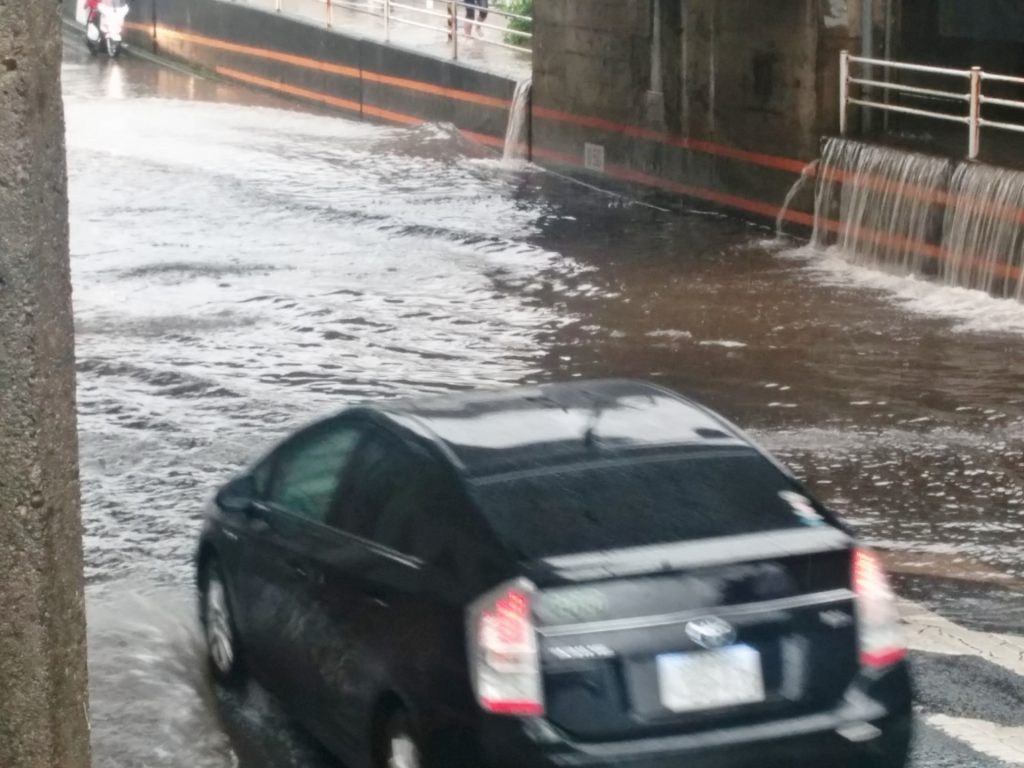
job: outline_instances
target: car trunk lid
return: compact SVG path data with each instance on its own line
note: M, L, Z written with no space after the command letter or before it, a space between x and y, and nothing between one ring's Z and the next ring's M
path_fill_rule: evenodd
M614 740L736 724L830 708L840 699L858 670L854 600L850 570L853 542L847 534L831 525L542 559L525 566L528 576L538 589L533 599L533 616L538 634L548 720L579 740Z

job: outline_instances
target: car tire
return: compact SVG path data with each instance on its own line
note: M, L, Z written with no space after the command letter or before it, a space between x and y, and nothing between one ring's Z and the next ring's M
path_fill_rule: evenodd
M425 764L422 751L413 731L408 715L402 710L398 710L389 719L387 725L382 731L382 743L378 752L380 756L378 768L424 768Z
M200 611L208 665L214 680L227 687L237 687L244 678L244 664L230 601L222 569L214 558L206 563L202 573Z

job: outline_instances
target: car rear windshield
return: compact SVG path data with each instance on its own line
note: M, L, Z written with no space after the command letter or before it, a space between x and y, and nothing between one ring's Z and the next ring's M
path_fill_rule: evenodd
M822 513L779 469L754 450L729 450L643 458L639 459L601 461L482 479L473 483L473 494L499 536L519 554L528 559L778 530L825 524Z

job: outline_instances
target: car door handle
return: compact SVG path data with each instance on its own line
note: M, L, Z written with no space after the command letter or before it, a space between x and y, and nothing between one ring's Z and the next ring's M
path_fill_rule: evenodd
M255 516L251 518L249 525L251 532L259 534L269 532L272 528L268 521L260 517Z
M265 516L271 510L265 505L258 502L254 502L249 509L248 517L249 527L252 532L257 533L266 533L273 528Z

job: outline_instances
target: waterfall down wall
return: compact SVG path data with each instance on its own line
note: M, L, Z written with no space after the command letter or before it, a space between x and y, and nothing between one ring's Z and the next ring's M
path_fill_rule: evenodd
M982 290L996 296L1024 301L1024 173L975 163L964 163L885 147L840 139L827 140L817 174L813 243L820 248L836 246L845 257L858 264L902 275L923 275L952 286Z
M526 79L518 82L513 96L505 138L503 153L503 162L521 162L529 159L529 113L532 79Z

